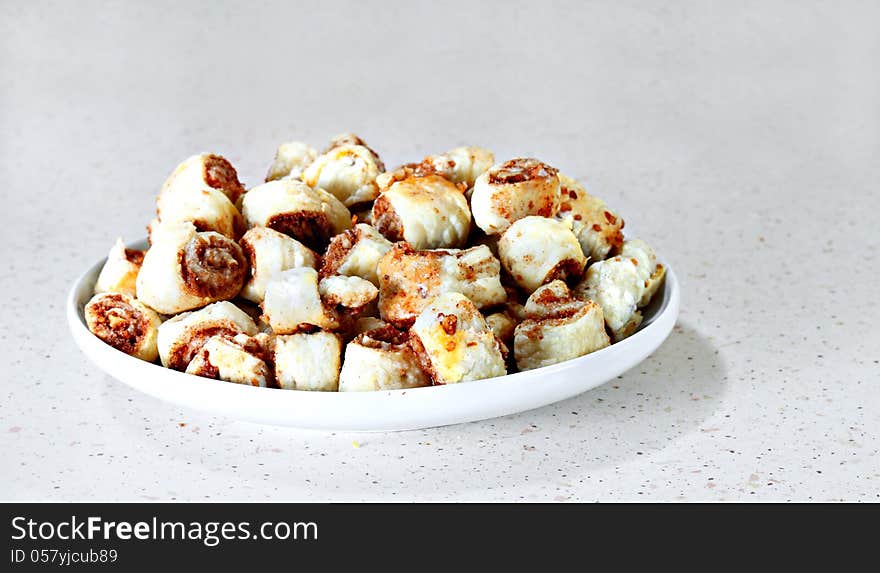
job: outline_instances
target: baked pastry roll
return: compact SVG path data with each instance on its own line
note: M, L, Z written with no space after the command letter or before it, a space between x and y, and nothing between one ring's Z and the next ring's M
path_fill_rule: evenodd
M286 178L262 184L253 188L245 194L242 200L242 212L249 227L267 227L291 236L317 252L323 252L331 237L352 227L351 215L346 207L332 195L321 189L314 189L300 181Z
M231 204L235 205L245 189L239 180L237 172L230 162L220 155L204 153L190 157L176 167L163 184L159 196L159 202L162 202L164 194L181 190L186 191L200 190L206 187L220 191L227 196Z
M309 267L300 267L281 272L271 277L267 285L262 306L264 319L271 325L273 331L278 334L290 334L305 330L312 330L317 327L330 331L339 327L338 317L323 304L318 287L318 272Z
M592 264L587 270L585 278L576 288L576 293L595 301L602 308L605 321L616 342L634 333L642 321L642 315L638 309L646 306L659 287L665 275L665 268L657 263L653 249L642 240L632 240L624 242L620 255Z
M188 374L235 383L261 387L268 387L272 385L273 379L272 371L266 363L264 351L260 342L245 335L240 334L232 338L225 336L213 336L201 347L184 371Z
M495 336L474 303L464 295L454 292L447 292L433 299L430 303L417 317L410 332L412 344L426 373L434 384L449 384L502 376L506 374L505 358L501 343Z
M534 216L528 216L513 223L504 233L498 243L498 247L501 263L519 287L530 293L543 284L555 279L580 278L587 260L582 251L579 243L571 229L562 222L549 218Z
M661 264L657 263L654 271L650 277L645 282L645 288L638 303L638 307L641 308L648 306L656 293L663 284L666 273L665 267Z
M540 287L528 297L522 310L524 319L535 319L546 318L550 316L559 316L572 314L583 306L585 299L579 298L572 293L567 284L560 280L555 280Z
M516 327L514 337L514 356L518 368L523 371L555 364L585 355L605 347L610 344L601 307L596 302L579 299L573 296L564 282L557 280L537 289L528 300L526 306L527 318Z
M173 314L200 307L215 301L231 299L239 293L244 283L248 270L248 264L240 246L234 240L215 232L198 232L191 223L163 223L153 228L153 244L146 254L136 281L137 296L144 303L163 314Z
M376 199L379 193L375 179L381 171L375 155L369 148L359 145L344 144L332 148L316 158L303 172L302 179L310 186L327 190L348 207Z
M338 387L341 363L342 342L339 336L332 333L319 331L312 333L298 333L276 337L274 356L276 381L280 388L289 390L336 391Z
M391 325L379 318L372 316L361 316L356 320L352 329L351 336L355 336L369 331L387 327Z
M551 217L557 213L560 196L560 184L556 169L536 159L530 158L517 158L493 167L478 177L474 185L471 200L471 208L476 225L489 235L502 233L514 222L524 217L532 215Z
M365 391L405 389L430 385L430 381L422 369L418 358L408 342L408 335L391 326L387 325L360 334L346 345L344 360L339 379L339 391Z
M574 180L559 173L561 188L559 209L556 217L570 225L580 244L584 254L594 262L607 258L610 253L619 251L623 243L624 220L610 209L602 200L587 193L584 187Z
M159 355L163 366L177 370L185 370L195 355L211 337L220 335L230 338L242 333L252 337L258 334L258 328L249 315L230 302L225 301L215 303L197 311L182 313L167 320L160 326L157 339Z
M255 227L247 231L240 241L240 245L249 263L250 277L243 287L240 296L258 304L263 301L266 285L271 277L279 272L293 268L304 267L316 268L318 257L313 251L295 239L266 227Z
M199 231L214 231L234 239L238 239L244 231L245 227L244 221L239 211L222 190L211 188L203 185L202 187L186 187L178 186L161 194L157 201L158 220L163 223L192 222Z
M470 230L471 214L462 190L445 178L438 175L428 175L421 177L410 177L394 183L375 200L372 210L373 226L391 242L406 241L415 249L445 248L456 248L464 246Z
M491 168L494 163L494 154L486 149L473 146L458 147L441 154L427 156L422 163L431 166L435 172L455 183L462 183L468 188L473 187L477 178Z
M290 142L281 144L277 149L274 160L267 173L265 180L266 182L288 177L295 179L300 179L304 169L314 161L318 155L317 151L307 144L300 142Z
M129 294L117 292L99 293L93 296L85 306L84 315L88 329L104 342L125 353L149 362L155 361L158 355L157 343L158 329L162 321L157 313Z
M367 280L378 286L377 268L379 259L392 248L392 243L385 238L372 226L365 224L357 224L352 228L332 238L321 264L321 276L335 275L356 276Z
M332 138L329 145L324 151L325 153L335 148L348 145L355 146L360 146L366 148L371 154L381 173L385 171L385 166L377 152L368 145L364 140L354 133L347 132L338 135Z
M489 314L485 316L486 323L498 339L507 344L513 341L514 331L518 321L506 311L500 311Z
M323 302L328 305L345 307L349 309L356 309L364 307L376 300L378 293L377 287L372 283L359 277L335 275L323 278L318 282L318 291Z
M454 292L463 294L479 308L487 307L506 302L507 294L500 282L500 263L491 253L487 246L479 246L464 250L415 250L405 243L398 243L379 260L378 273L380 286L379 309L382 318L395 326L404 328L409 326L433 298L443 293Z
M466 189L472 188L477 178L494 164L494 156L491 151L477 147L459 147L444 153L426 156L421 163L413 163L403 165L390 172L380 174L376 180L380 191L385 191L396 182L412 177L421 177L429 175L439 175L454 183L459 184Z
M142 264L145 252L141 250L127 249L122 239L118 238L108 254L107 260L101 270L94 288L94 293L109 292L115 292L127 294L136 297L136 280Z
M637 304L641 308L648 305L665 278L665 267L657 262L655 250L641 239L632 239L625 242L620 251L620 256L624 259L628 258L638 266L640 276L644 278L644 290Z

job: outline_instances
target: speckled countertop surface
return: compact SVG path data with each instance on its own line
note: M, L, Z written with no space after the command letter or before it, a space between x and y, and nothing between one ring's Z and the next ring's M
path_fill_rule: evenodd
M174 4L0 3L0 192L3 201L0 339L4 357L0 409L0 498L8 500L880 500L880 335L876 329L880 195L880 42L877 4L804 2L796 9L765 1L712 6L700 1L638 10L618 3L558 3L546 13L526 3L497 6L468 2L408 9L339 2L250 8L182 8ZM671 262L683 285L680 322L666 343L644 363L605 386L559 404L501 419L417 432L362 435L297 431L211 417L148 398L98 372L75 347L64 324L64 297L76 275L106 252L114 237L141 238L159 185L176 163L195 151L214 150L232 159L248 185L260 181L278 143L289 138L321 143L346 129L360 133L393 165L465 142L489 146L499 158L532 153L583 179Z

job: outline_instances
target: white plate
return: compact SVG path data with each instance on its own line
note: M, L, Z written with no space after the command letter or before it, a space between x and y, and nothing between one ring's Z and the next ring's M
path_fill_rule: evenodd
M380 431L418 429L487 419L530 410L572 397L607 382L641 362L662 344L674 326L679 310L679 286L674 272L668 265L664 287L644 311L645 319L640 330L628 338L599 351L567 362L502 377L452 385L389 391L330 393L259 388L192 376L134 358L104 343L87 329L82 309L92 294L93 286L103 265L102 259L78 278L69 294L67 308L69 327L78 346L101 370L135 389L175 404L253 422L295 427L329 430ZM140 241L131 248L146 248L146 241Z

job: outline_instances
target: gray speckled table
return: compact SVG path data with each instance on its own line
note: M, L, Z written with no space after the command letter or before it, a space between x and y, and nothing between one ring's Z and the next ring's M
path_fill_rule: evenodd
M337 1L255 9L40 2L0 3L0 192L3 200L0 340L5 358L0 395L0 499L199 500L880 500L880 335L876 329L880 192L880 42L877 4L800 2L798 9L767 1L712 6L704 2L638 9L618 3L557 3L549 13L525 3L503 7L473 2L406 8ZM683 284L683 311L674 333L652 357L612 383L563 403L496 420L418 432L364 435L326 434L254 425L185 411L142 395L97 372L73 345L64 322L63 299L75 275L105 253L115 236L142 237L158 186L179 160L194 152L214 149L234 161L247 184L259 182L279 141L294 138L320 144L345 129L362 134L391 165L466 142L489 146L499 158L532 153L587 181L674 265Z

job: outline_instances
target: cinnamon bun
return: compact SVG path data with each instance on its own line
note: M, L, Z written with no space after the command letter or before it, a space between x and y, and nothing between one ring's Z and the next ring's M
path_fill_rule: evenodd
M127 294L133 297L136 296L136 280L142 264L145 252L141 250L127 249L122 239L118 238L108 254L107 260L101 270L94 288L94 293L109 292L115 292Z
M379 259L392 248L392 243L385 238L372 226L365 224L357 224L352 228L336 236L332 239L321 264L321 276L339 275L350 276L355 276L368 280L378 287L379 283L377 269Z
M339 378L339 391L364 391L404 389L426 386L430 385L430 381L421 367L418 357L409 344L407 334L388 325L384 325L361 333L345 346L345 358Z
M524 217L533 215L551 218L557 213L560 196L560 184L556 169L536 159L530 158L517 158L494 166L478 177L474 185L471 200L471 207L476 225L489 235L502 233L514 222Z
M303 171L302 180L313 187L326 189L347 207L374 200L379 193L375 178L384 170L384 166L380 169L378 158L372 150L363 145L344 143L331 148L318 157Z
M639 309L647 305L661 284L665 275L665 268L656 262L654 250L643 241L637 239L624 242L620 255L593 264L588 268L585 278L575 289L576 293L597 303L602 308L605 321L615 340L619 341L634 333L642 321L642 315Z
M529 216L518 220L505 230L498 244L499 257L503 266L520 288L529 293L535 291L539 286L555 279L580 279L587 261L573 232L562 222L549 218L534 216Z
M164 314L174 314L203 306L212 302L231 299L241 291L248 272L248 263L240 246L234 241L216 232L198 232L191 223L163 223L153 229L153 244L146 254L136 282L137 297L151 307Z
M268 282L262 306L264 319L270 324L273 331L278 334L289 334L321 328L327 330L333 330L339 327L339 317L329 308L325 307L319 292L317 271L309 267L302 267L284 271L273 276Z
M315 189L300 181L292 179L280 179L254 187L245 194L242 200L242 212L249 227L267 227L293 237L315 251L322 252L332 237L352 227L350 211L335 197L322 189Z
M481 308L503 303L508 299L500 280L500 263L491 253L487 246L479 246L464 250L415 250L405 243L399 243L379 260L378 271L380 285L379 308L382 318L398 327L408 327L433 298L443 293L454 292L463 294Z
M282 143L277 149L274 160L268 171L265 180L267 182L287 177L300 180L303 170L315 160L318 154L316 150L307 144L300 142Z
M206 186L189 188L180 186L176 186L160 195L157 201L157 211L158 221L164 223L171 223L190 222L200 231L214 231L236 240L243 234L245 227L243 217L235 206L221 190L212 188Z
M372 210L373 226L391 242L406 241L415 249L456 248L464 246L470 230L471 214L465 197L461 189L445 178L438 175L428 175L421 177L411 177L395 182L375 200Z
M523 371L554 364L582 356L608 346L610 342L605 326L602 309L597 303L575 297L564 282L556 280L537 289L529 298L525 306L527 318L516 327L514 334L514 354L517 367Z
M238 178L237 171L226 158L215 154L204 153L197 155L191 156L177 166L163 184L160 193L159 198L160 202L165 194L182 190L189 191L194 189L198 190L205 187L218 190L225 194L234 206L245 190Z
M158 355L157 343L158 329L162 321L156 312L129 294L117 292L95 294L84 307L84 316L89 330L104 342L125 353L149 362L155 361Z
M271 277L285 270L301 267L316 267L318 256L313 251L295 239L266 227L255 227L247 231L240 241L240 245L249 263L250 275L241 292L241 296L246 299L258 304L263 301L266 285Z
M495 336L473 302L460 293L448 292L433 299L427 307L418 315L411 329L411 340L423 367L434 384L450 384L506 375L505 358L501 343Z
M279 336L276 339L274 355L276 380L280 388L294 390L323 391L337 391L341 364L342 343L339 335L321 331L312 333L304 332Z
M258 334L258 328L249 315L230 302L222 301L210 305L198 311L182 313L167 320L159 328L157 341L159 354L163 366L177 370L185 370L191 361L210 338L218 335L231 338L239 334L253 336Z
M231 338L227 336L213 336L205 343L190 362L185 371L188 374L240 384L261 387L268 387L272 385L274 375L265 360L265 352L260 341L243 334L239 334Z
M619 251L623 243L623 234L624 220L607 206L604 201L587 193L584 187L574 180L559 173L561 187L559 208L556 217L569 225L580 243L583 253L593 262L604 260L610 253Z

